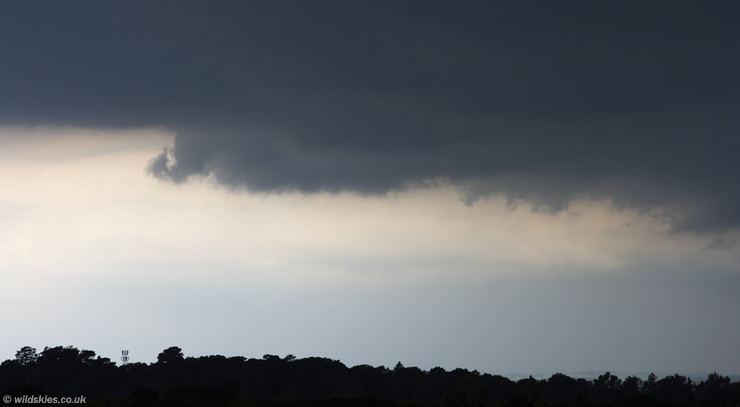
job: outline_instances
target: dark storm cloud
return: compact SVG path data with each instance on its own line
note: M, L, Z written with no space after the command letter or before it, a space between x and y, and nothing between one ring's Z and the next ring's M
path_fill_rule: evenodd
M162 125L177 131L174 147L153 160L148 170L157 177L181 182L192 176L211 175L226 186L260 191L352 191L372 195L446 179L459 187L468 201L496 192L555 211L577 197L608 198L625 207L635 207L672 216L676 230L721 231L740 227L740 165L738 161L740 118L740 7L737 2L493 2L276 2L144 2L4 3L0 12L0 124L54 124L120 127Z

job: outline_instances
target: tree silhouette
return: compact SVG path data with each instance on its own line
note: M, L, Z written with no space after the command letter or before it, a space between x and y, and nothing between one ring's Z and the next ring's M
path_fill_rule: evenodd
M673 407L740 407L740 384L714 372L698 384L679 374L660 379L652 373L645 381L633 376L622 380L608 372L591 381L581 378L575 379L559 373L541 381L531 377L514 382L506 377L459 368L449 371L439 367L426 371L399 363L392 369L362 365L349 368L339 361L327 358L266 355L262 358L226 357L218 355L185 358L180 347L170 347L159 353L156 363L130 363L118 366L107 358L96 357L95 352L67 346L47 347L39 354L30 346L18 350L15 358L0 363L0 388L7 395L43 394L59 397L81 394L92 398L110 398L94 405L175 407L190 406L225 406L230 405L283 407L398 406L512 406Z
M709 374L706 380L701 382L697 387L696 391L697 395L700 399L718 402L726 405L728 400L731 396L732 383L730 377L725 377L714 372Z
M158 355L157 359L157 363L162 364L169 364L181 362L185 359L181 348L174 346L164 350Z
M25 346L15 353L15 359L19 364L24 365L28 365L36 362L38 355L36 349L29 346Z

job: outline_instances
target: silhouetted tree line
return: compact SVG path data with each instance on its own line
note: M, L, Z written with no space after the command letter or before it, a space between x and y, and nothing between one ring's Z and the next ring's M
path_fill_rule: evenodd
M363 365L348 367L338 360L316 357L299 359L291 355L284 357L265 355L260 359L221 356L185 357L179 347L170 347L159 354L155 364L133 363L118 366L108 358L101 358L92 351L61 347L47 347L39 354L33 347L24 347L16 353L15 359L4 361L0 366L0 386L6 396L43 395L62 397L87 396L88 404L119 406L348 406L416 406L433 405L449 407L498 406L698 406L740 407L740 382L714 373L698 384L679 374L658 379L653 373L646 380L633 376L622 379L607 372L594 380L578 379L559 373L541 381L531 377L516 381L497 375L484 374L459 368L449 371L439 367L426 371L398 363L393 369Z

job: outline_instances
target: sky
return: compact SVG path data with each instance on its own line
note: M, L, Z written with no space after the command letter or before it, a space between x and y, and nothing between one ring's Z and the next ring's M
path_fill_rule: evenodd
M10 2L0 8L0 118L0 319L4 322L0 359L11 359L20 347L75 346L118 361L121 348L130 350L131 361L152 363L163 349L179 345L186 356L223 355L261 358L263 354L328 357L352 365L464 368L506 376L594 371L740 374L740 159L740 3L726 1L587 2L383 1Z

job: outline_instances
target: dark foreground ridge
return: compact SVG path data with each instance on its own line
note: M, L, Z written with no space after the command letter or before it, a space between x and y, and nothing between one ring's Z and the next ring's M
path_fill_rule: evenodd
M740 407L740 382L714 373L698 384L679 374L658 379L653 373L646 381L634 376L621 379L607 372L593 380L575 379L559 373L542 380L530 378L513 381L505 377L458 368L451 371L438 367L425 371L415 367L405 367L399 362L393 369L363 365L348 367L339 361L321 357L297 358L292 355L285 356L265 355L260 359L219 356L185 357L178 346L165 349L153 364L133 363L118 366L108 358L97 357L94 351L59 346L45 348L39 354L32 346L19 349L14 360L5 360L0 367L0 384L6 404L11 405L16 398L38 396L75 399L84 398L86 406L236 406L295 407L386 406L626 406L702 406Z

